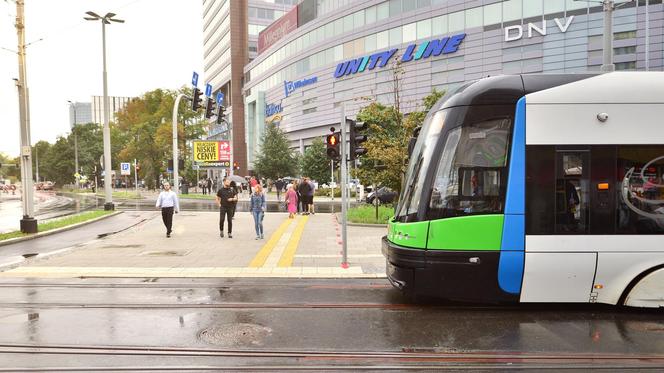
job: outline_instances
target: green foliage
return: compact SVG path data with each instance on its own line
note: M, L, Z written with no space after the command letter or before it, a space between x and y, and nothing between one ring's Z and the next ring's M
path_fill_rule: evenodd
M315 180L319 183L328 183L330 180L330 161L327 157L325 144L321 138L315 138L313 141L311 146L306 149L300 160L301 175L310 177L311 179Z
M6 166L0 166L0 179L5 178L9 179L13 182L20 179L20 161L19 157L13 158L5 154L0 152L0 165L4 164Z
M386 106L378 102L374 102L360 110L357 116L358 120L368 123L368 134L369 140L364 144L368 151L361 161L362 165L356 172L356 176L366 184L374 184L386 186L398 192L401 190L402 179L407 167L406 161L408 156L408 144L415 128L421 125L428 111L443 94L435 90L423 99L424 107L422 111L416 111L404 116L398 109L398 104L394 106Z
M118 161L130 162L137 158L140 166L139 179L145 179L148 188L155 188L158 184L160 175L165 173L168 160L172 158L172 112L175 99L179 93L191 94L190 89L184 88L178 91L173 91L158 89L146 93L141 97L130 102L117 116L118 143L122 145L116 156ZM178 112L178 145L180 156L185 159L191 159L190 149L185 146L187 140L199 139L204 136L206 122L199 113L195 113L188 109L187 100L181 100ZM190 181L194 180L195 176L184 170L183 175ZM191 162L186 162L187 166L191 167Z
M296 174L298 167L298 158L290 148L288 139L283 131L279 128L273 125L267 125L266 130L261 138L261 145L260 150L256 155L256 159L254 163L254 169L259 177L275 180L282 177L291 176Z
M353 223L374 224L386 224L390 218L394 215L394 207L390 205L382 205L378 206L378 220L376 220L376 207L372 205L365 205L363 206L353 207L349 209L347 215L348 221Z

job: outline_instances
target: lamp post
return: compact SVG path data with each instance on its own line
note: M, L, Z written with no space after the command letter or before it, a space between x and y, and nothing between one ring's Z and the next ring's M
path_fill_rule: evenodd
M92 11L88 11L85 20L94 21L101 21L102 29L103 70L103 88L104 112L103 135L104 161L105 183L104 181L105 199L104 210L113 210L114 206L112 200L112 181L111 150L110 136L109 117L109 103L107 89L106 53L105 29L105 25L113 22L124 23L124 20L112 18L117 14L113 13L108 13L102 17Z
M72 127L72 131L74 135L75 159L75 175L76 181L75 179L76 188L79 189L79 175L78 177L79 169L78 158L77 137L77 133L76 128L77 124L76 111L76 105L72 101L68 100L68 104L69 103L71 108L73 108L74 118Z

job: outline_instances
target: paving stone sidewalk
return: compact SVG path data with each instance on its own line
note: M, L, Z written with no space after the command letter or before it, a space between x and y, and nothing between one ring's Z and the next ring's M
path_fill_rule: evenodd
M317 214L289 219L285 213L267 213L264 220L265 236L264 240L256 240L253 219L249 213L237 212L233 222L233 238L219 238L218 212L183 212L174 216L174 226L171 238L166 237L160 214L156 211L149 220L124 232L68 249L49 257L33 260L22 266L0 273L1 277L253 277L385 277L385 258L381 255L380 240L385 233L385 228L360 227L348 226L348 268L342 268L341 228L332 214Z

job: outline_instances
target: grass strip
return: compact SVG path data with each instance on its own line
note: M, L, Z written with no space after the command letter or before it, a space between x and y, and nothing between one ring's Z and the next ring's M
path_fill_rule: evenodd
M378 219L376 219L376 208L372 205L363 205L365 206L354 207L350 208L347 213L348 221L352 223L371 224L386 224L390 218L394 215L394 207L390 205L382 205L378 206Z
M88 211L60 218L50 219L42 223L38 223L38 232L43 232L64 227L94 219L103 216L113 213L115 211L96 210ZM30 234L23 233L20 231L14 231L0 234L0 241L20 237L28 236Z
M206 194L194 193L191 193L187 194L180 194L177 196L181 199L196 199L211 200L215 198L215 194Z

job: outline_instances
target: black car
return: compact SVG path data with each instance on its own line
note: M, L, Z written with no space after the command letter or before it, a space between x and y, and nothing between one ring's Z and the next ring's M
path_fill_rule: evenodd
M379 187L376 192L372 192L367 195L366 200L367 203L372 204L376 201L376 195L377 197L377 203L380 204L393 203L397 196L397 193L389 188L385 187Z

